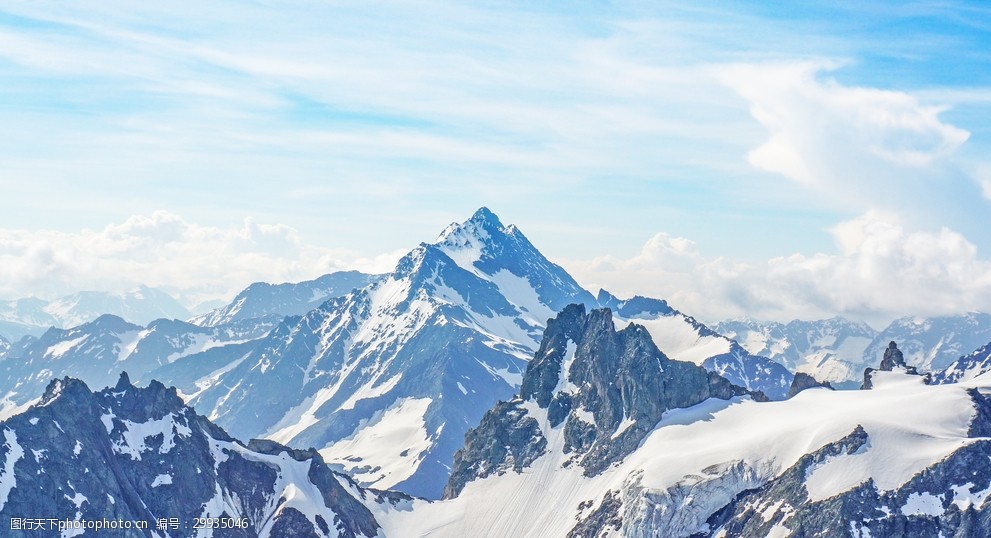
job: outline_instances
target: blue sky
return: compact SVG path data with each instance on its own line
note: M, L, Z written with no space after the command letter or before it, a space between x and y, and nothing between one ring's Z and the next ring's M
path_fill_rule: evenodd
M226 294L253 279L300 279L342 266L381 270L399 253L485 205L523 229L534 243L591 287L603 285L624 293L662 294L711 317L750 313L777 318L841 314L875 320L900 315L991 308L991 290L983 288L991 239L989 223L991 108L991 12L977 2L827 2L797 6L792 2L475 2L456 5L428 2L340 2L82 3L14 2L0 8L0 224L1 296L40 295L147 280L198 298ZM225 279L221 263L243 263L248 255L258 270ZM884 298L917 290L921 282L934 290L913 301L887 305ZM178 257L229 251L210 266ZM171 234L203 244L198 248L163 247ZM138 242L152 251L173 252L169 260L132 252ZM899 279L878 272L912 270ZM823 284L823 275L840 275L844 280Z

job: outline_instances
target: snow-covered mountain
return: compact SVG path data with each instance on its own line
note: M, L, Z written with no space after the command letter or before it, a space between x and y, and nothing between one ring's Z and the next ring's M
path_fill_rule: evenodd
M932 377L933 383L956 383L964 381L968 381L991 370L991 343L988 343L969 354L961 357L943 370L934 372Z
M0 360L4 357L10 348L12 344L6 339L2 336L0 336Z
M183 404L176 392L154 381L147 388L137 388L123 375L114 387L93 393L83 382L69 378L52 380L37 405L0 423L3 441L0 451L0 515L4 522L4 536L138 536L161 537L223 536L287 538L310 536L372 537L381 534L381 528L366 505L402 508L411 500L399 494L363 491L346 477L330 470L316 452L293 450L268 441L241 443ZM105 526L101 531L92 526L98 522Z
M551 448L559 448L568 459L563 466L583 469L584 476L596 476L633 452L666 412L695 405L713 397L727 400L747 394L746 390L732 384L724 378L689 362L672 361L657 349L650 334L643 326L632 324L617 332L610 309L599 309L586 313L583 305L570 305L549 323L538 352L528 366L519 397L496 405L465 438L465 447L456 454L453 471L445 491L445 497L456 497L470 481L511 470L519 472ZM560 429L560 439L550 439L550 430ZM562 441L561 447L553 447L554 441Z
M252 318L259 318L275 315L279 317L290 315L301 315L315 309L328 299L344 295L355 289L362 288L383 277L379 275L370 275L355 271L343 271L325 275L313 280L296 283L270 284L263 282L254 283L237 295L230 303L205 314L193 318L189 322L203 326L215 326Z
M991 440L991 376L956 384L926 385L922 376L908 374L896 348L890 347L879 370L868 373L871 390L844 391L810 388L785 401L767 401L694 364L670 360L654 344L652 335L638 323L615 322L610 310L571 305L549 322L522 380L520 397L495 404L469 433L456 457L443 501L426 501L391 492L368 490L328 466L318 451L290 449L271 441L240 442L184 404L178 392L155 382L138 389L123 375L114 387L94 393L76 379L52 380L36 405L0 423L0 517L6 519L39 512L67 521L148 521L151 530L141 536L201 536L192 527L198 518L221 518L238 527L213 535L279 538L304 536L463 537L668 536L672 537L929 536L991 536ZM159 518L175 518L177 527L154 533ZM394 449L394 436L378 439L384 450Z
M875 362L890 341L896 341L902 349L908 364L925 371L945 369L962 356L986 344L991 341L991 314L981 313L969 313L964 315L924 318L906 317L895 320L885 329L881 331L865 351L865 358L872 358Z
M134 290L119 293L84 291L58 299L46 305L45 310L59 321L61 327L73 327L91 321L104 314L111 314L141 325L147 324L158 319L187 319L190 315L189 311L170 295L163 291L145 286L141 286Z
M16 300L8 301L0 300L0 334L12 341L16 341L27 335L40 336L47 328L60 325L60 321L44 310L49 302L36 298L24 298Z
M466 222L451 224L434 243L423 243L403 258L389 276L330 275L337 286L343 277L371 280L366 286L332 298L301 316L238 317L265 312L271 296L314 298L313 282L279 287L253 286L213 319L235 319L225 325L206 326L160 321L143 328L109 316L69 330L54 330L17 344L0 365L0 391L7 414L23 407L54 377L70 375L102 388L125 369L137 380L157 379L177 387L190 404L239 438L267 437L299 448L317 447L329 463L354 475L363 485L404 490L422 496L439 497L446 482L454 452L461 447L464 435L495 403L517 394L527 363L536 352L547 320L567 305L608 306L621 326L634 321L646 327L657 346L669 357L695 363L741 387L778 399L786 397L793 377L783 366L749 352L660 300L637 297L623 301L603 291L595 298L562 269L545 258L514 225L504 226L495 215L483 207Z
M13 342L27 335L39 336L50 327L64 328L75 327L94 320L103 314L111 314L141 325L147 324L156 319L187 319L190 315L189 311L167 293L157 289L142 286L134 290L121 293L86 291L48 301L36 298L28 298L9 301L0 301L0 332Z
M794 377L786 367L768 358L751 353L737 342L709 328L694 318L670 307L665 301L640 297L622 301L600 289L597 305L612 309L617 324L624 326L634 322L646 328L657 346L672 359L694 363L720 375L733 383L753 391L760 391L772 399L785 399Z
M157 320L144 327L130 323L116 316L104 315L91 322L69 329L51 328L38 338L27 337L10 346L0 365L0 416L6 416L32 402L52 379L67 376L78 378L93 386L101 388L113 384L122 371L128 371L137 379L163 379L173 384L187 380L193 385L206 382L200 378L188 379L190 374L202 373L203 377L237 359L236 353L245 354L248 347L266 334L275 324L252 320L215 327L201 327L177 320ZM157 370L178 362L176 367L161 372Z
M528 359L536 349L546 320L570 302L595 302L560 266L550 263L514 226L505 226L485 208L465 222L448 227L434 244L422 244L400 260L394 272L364 288L330 300L302 317L288 317L240 363L217 378L215 385L197 394L190 403L239 437L265 436L295 446L316 446L327 461L353 474L361 483L439 497L455 450L461 446L463 435L491 405L516 393Z
M454 453L461 445L464 435L496 401L508 399L518 391L526 365L536 351L547 320L570 303L596 306L603 300L629 318L646 324L668 356L690 360L722 373L735 384L784 398L791 383L791 373L772 361L748 355L745 350L657 300L637 298L625 302L603 293L597 300L560 267L547 260L514 225L504 226L495 215L483 207L466 222L451 224L434 243L423 243L399 261L394 271L366 287L328 301L304 316L287 318L258 347L203 390L179 384L184 393L196 392L190 402L238 437L267 437L292 446L317 447L329 463L349 472L363 485L399 489L428 498L441 495Z
M521 397L496 405L466 437L466 446L458 454L444 501L416 501L401 510L384 507L373 511L386 536L664 536L668 537L913 536L991 536L991 471L986 463L991 456L991 379L986 376L962 384L926 385L923 376L910 374L893 359L869 375L872 390L808 389L785 401L758 402L712 374L663 357L635 324L616 333L605 310L586 314L577 307L564 311L548 328L538 354L526 371Z
M786 324L745 318L720 322L714 326L715 331L738 342L750 353L769 358L780 363L792 371L810 374L817 379L837 384L849 383L859 385L864 368L877 362L877 357L865 355L865 351L877 336L877 332L867 324L837 317L829 319L810 321L794 320Z

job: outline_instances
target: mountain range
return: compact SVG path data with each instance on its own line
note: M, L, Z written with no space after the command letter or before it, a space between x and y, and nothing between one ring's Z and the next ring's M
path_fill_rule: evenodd
M40 336L50 327L69 328L79 326L105 314L112 314L132 322L144 325L158 319L188 319L192 314L168 293L157 289L142 286L134 290L120 293L89 291L83 291L50 301L34 298L0 301L0 335L11 341L15 341L27 335Z
M906 369L898 347L890 344L879 370L869 372L870 390L807 389L784 401L771 401L697 365L669 359L655 344L647 329L633 322L618 330L611 311L573 304L550 320L523 378L519 395L493 406L466 435L440 502L418 499L398 492L366 489L326 464L318 451L293 449L272 441L241 442L184 403L178 392L154 381L139 389L123 374L114 386L94 393L82 381L66 378L51 381L36 405L0 423L0 514L11 522L26 513L58 514L68 531L85 522L150 522L163 530L125 533L121 536L201 536L195 526L211 521L230 527L214 535L277 538L304 536L669 536L673 537L860 536L986 536L991 530L991 473L986 464L991 454L991 379L933 385Z
M545 258L514 225L503 225L495 215L483 207L465 222L449 225L433 243L423 243L400 260L391 274L379 276L341 273L297 285L252 285L227 306L187 323L158 321L143 327L107 317L73 329L52 331L17 344L0 365L0 391L7 414L31 402L50 379L70 374L96 387L107 386L124 369L142 383L155 379L177 387L193 407L239 438L266 437L295 447L316 447L331 466L351 474L363 486L394 488L434 499L442 494L454 452L462 445L464 435L494 403L517 394L527 363L537 349L547 320L569 303L612 307L618 323L636 322L645 326L658 346L671 357L693 362L747 389L778 399L786 397L793 375L778 363L756 356L659 300L639 297L623 301L603 291L596 296L583 289L565 270ZM326 300L316 308L296 316L321 298Z
M141 324L113 314L10 342L0 339L0 514L11 517L30 509L81 519L227 518L242 525L214 535L247 536L938 536L980 536L991 530L991 512L983 506L991 491L991 475L982 463L991 457L991 382L985 379L991 360L981 315L898 321L882 332L843 319L775 324L747 319L707 326L661 299L592 294L541 253L519 230L483 207L464 222L450 224L433 242L417 245L384 276L344 271L297 284L252 284L225 306L187 321L160 319ZM183 527L139 536L198 536ZM867 390L832 390L826 381L863 387Z
M270 284L263 282L254 283L238 294L230 303L189 320L191 323L202 326L216 326L256 318L264 318L270 316L302 315L317 308L329 298L338 297L358 288L362 288L383 277L379 275L370 275L355 271L342 271L325 275L313 280L296 283Z
M883 331L877 331L863 322L854 322L841 318L811 321L795 320L786 324L745 318L720 322L713 327L719 333L737 341L751 353L775 360L794 372L806 373L839 387L853 388L860 385L863 370L877 362L890 341L896 341L903 351L907 364L926 371L939 371L947 368L961 357L991 341L991 314L968 313L960 315L924 318L905 317L894 320Z
M455 457L455 469L442 502L415 501L409 512L390 510L380 519L387 536L669 536L673 537L930 536L986 536L991 530L991 474L986 463L991 455L991 380L982 377L962 384L931 385L899 365L872 372L870 390L807 389L787 401L762 402L710 373L708 377L668 359L645 338L646 330L635 325L616 332L608 311L585 312L566 309L549 326L540 350L528 369L520 396L495 406L466 437L465 446Z

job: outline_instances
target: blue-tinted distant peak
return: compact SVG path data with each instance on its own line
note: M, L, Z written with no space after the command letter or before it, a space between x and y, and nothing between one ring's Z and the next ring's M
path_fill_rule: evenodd
M536 292L541 302L554 310L558 310L571 303L595 304L594 298L575 281L564 269L550 261L514 225L504 226L498 217L486 207L481 207L466 222L450 224L440 235L437 242L433 245L461 267L486 279L493 277L505 279L504 271L526 280L526 284Z
M483 206L476 211L471 217L470 222L490 225L502 229L503 226L498 216L486 207Z

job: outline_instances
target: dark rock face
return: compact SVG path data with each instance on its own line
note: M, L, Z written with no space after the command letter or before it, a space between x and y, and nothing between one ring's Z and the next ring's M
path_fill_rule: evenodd
M586 313L584 305L575 304L567 307L549 323L538 351L528 366L519 398L499 406L488 414L479 426L467 434L465 447L456 454L452 474L445 491L446 498L456 496L469 481L492 474L522 469L544 452L547 443L538 425L543 415L551 429L564 424L564 452L572 455L570 462L582 466L586 475L593 476L632 452L660 420L665 411L695 405L711 397L726 399L749 394L746 390L694 364L671 360L657 349L645 328L635 324L616 332L610 309L599 309Z
M795 374L795 376L791 386L788 392L788 398L792 398L800 392L807 389L817 387L823 387L831 390L834 388L827 382L820 382L810 375L800 372Z
M512 402L501 402L484 416L479 426L466 434L464 447L455 454L455 473L446 486L444 495L449 498L457 495L467 482L494 474L501 474L509 469L520 472L546 451L547 441L542 434L536 420L527 416L525 410L520 406L521 401L517 400Z
M568 538L581 538L613 534L621 530L623 522L621 512L623 504L618 492L611 490L606 493L602 502L588 517L584 518L569 531Z
M380 529L370 511L353 495L366 496L365 492L329 469L315 451L295 451L269 441L244 446L183 403L174 390L154 381L146 388L133 387L125 373L114 387L93 394L83 382L69 378L52 381L38 405L0 424L4 444L0 445L0 490L9 491L0 504L0 517L7 529L10 518L36 514L72 521L118 520L146 522L153 531L159 518L178 518L178 527L169 527L168 534L177 537L196 536L195 518L214 517L237 522L237 526L219 531L217 535L253 537L263 534L279 537L314 536L374 536ZM151 536L150 531L132 531L120 535ZM35 536L30 531L12 532L4 536Z
M616 315L628 318L664 315L672 314L678 312L663 300L636 296L627 300L621 300L603 289L600 289L597 295L596 300L599 307L608 308L613 311Z
M885 351L881 362L879 368L882 371L890 371L896 367L907 367L902 352L897 347L896 341L890 341Z
M869 444L869 437L863 429L858 427L847 436L799 459L799 461L776 479L752 491L741 494L734 502L712 516L709 521L710 528L724 530L729 536L768 536L772 529L791 517L795 510L808 505L808 495L804 484L808 472L817 465L837 456L853 454ZM824 512L824 519L812 523L826 529L830 528L831 518L836 516L836 506L830 505ZM763 504L766 499L782 500L774 513L769 515L765 510L770 504ZM848 536L848 528L835 525L837 535ZM819 514L809 513L814 518Z

